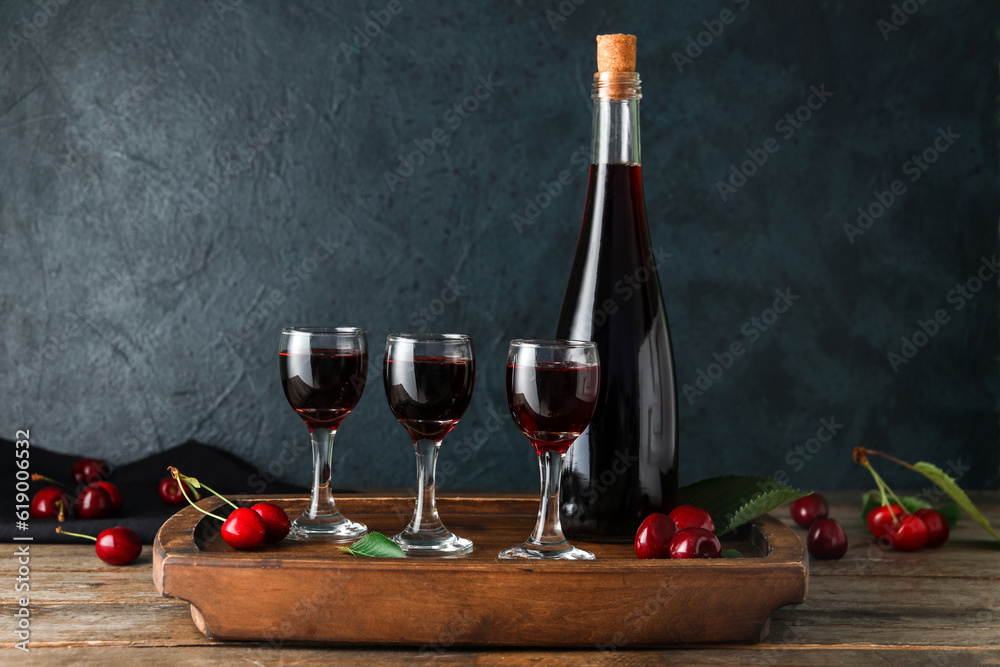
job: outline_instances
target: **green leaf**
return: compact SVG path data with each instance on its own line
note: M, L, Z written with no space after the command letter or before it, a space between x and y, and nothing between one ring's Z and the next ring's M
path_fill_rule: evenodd
M913 465L913 469L928 478L943 490L985 530L996 539L1000 541L1000 537L987 520L971 501L966 494L949 475L935 465L921 461Z
M905 511L912 514L913 513L920 509L928 509L932 507L930 504L918 498L911 496L902 496L899 498Z
M880 496L877 490L873 490L863 494L863 504L861 518L862 523L866 525L867 523L867 517L870 512L880 506L881 502Z
M950 527L954 527L957 523L961 510L957 503L950 503L950 504L937 508L935 510L942 514Z
M348 547L337 547L342 551L349 553L355 556L372 557L397 558L404 558L405 554L400 546L382 534L377 532L369 532L369 533Z
M731 475L711 478L684 487L679 490L679 503L693 505L709 512L717 529L717 534L722 535L778 507L808 494L768 477Z
M743 556L738 550L734 549L723 549L721 552L721 558L743 558Z

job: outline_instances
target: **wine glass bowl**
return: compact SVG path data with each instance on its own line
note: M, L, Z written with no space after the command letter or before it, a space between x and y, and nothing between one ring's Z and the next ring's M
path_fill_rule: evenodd
M566 452L589 424L596 406L600 383L600 368L596 344L592 342L564 340L515 340L510 343L506 373L507 400L514 422L530 441L538 454L541 477L540 508L535 528L531 536L521 545L499 552L500 559L526 558L530 559L593 560L593 554L570 544L563 535L559 514L559 502L562 463Z
M367 533L367 526L342 517L336 506L331 490L333 438L342 422L358 403L365 388L368 363L366 332L356 328L288 327L282 330L279 349L279 369L286 400L309 428L313 458L313 479L310 502L304 513L292 523L289 539L352 542Z
M391 410L413 441L416 454L418 485L413 516L406 528L392 538L409 555L452 557L468 554L474 546L471 541L453 534L445 528L436 508L436 464L438 452L445 436L456 426L470 404L475 378L475 364L471 337L458 334L393 334L387 337L383 374L385 393Z

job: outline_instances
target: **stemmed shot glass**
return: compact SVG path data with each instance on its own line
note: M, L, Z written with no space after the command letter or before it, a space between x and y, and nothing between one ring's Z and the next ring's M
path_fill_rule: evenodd
M473 543L448 531L439 517L435 497L437 455L444 437L453 429L468 408L474 387L475 369L472 340L469 336L454 334L392 334L387 338L383 377L386 396L392 412L408 433L415 446L418 484L413 517L406 528L392 538L409 555L456 557L472 552Z
M368 361L366 337L364 330L353 328L289 327L282 330L279 353L280 374L285 395L288 401L309 428L313 455L313 479L310 503L305 512L292 523L289 539L340 542L353 541L367 533L366 525L344 518L337 508L331 492L331 478L333 441L340 424L359 402L366 383Z
M591 552L572 546L564 537L559 516L559 501L563 460L568 449L590 423L597 403L600 379L599 355L594 342L563 340L514 340L510 343L506 372L506 389L509 408L516 424L532 443L538 455L541 477L540 505L536 525L530 537L522 544L500 552L499 559L514 559L592 560L596 557Z

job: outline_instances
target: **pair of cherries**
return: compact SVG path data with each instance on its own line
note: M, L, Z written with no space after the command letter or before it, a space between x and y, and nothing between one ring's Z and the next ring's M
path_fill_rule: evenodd
M644 519L635 536L634 545L636 556L640 559L664 559L719 558L721 554L721 544L715 533L714 523L708 511L689 505L682 505L675 508L667 515L660 513L651 514Z
M78 517L88 519L104 518L111 515L121 507L123 500L123 495L116 485L104 479L111 469L108 463L100 459L84 458L75 462L72 468L72 476L77 483L86 485L80 492L74 503L65 491L57 487L46 487L37 492L33 497L29 507L29 513L32 518L62 518L67 515L71 506ZM32 479L39 480L56 481L42 475L33 475Z
M181 474L176 468L171 466L168 469L182 496L197 510L222 522L221 536L228 545L239 550L251 549L264 544L273 544L285 538L290 531L291 523L286 513L277 505L267 502L258 503L250 507L239 507L223 496L198 480ZM202 488L223 500L234 508L228 517L224 518L199 507L190 499L189 490Z
M867 525L872 535L879 539L885 538L896 549L902 551L916 551L924 547L936 548L945 543L949 537L950 531L944 516L932 509L920 509L910 515L899 505L894 503L881 506L870 511L866 519Z
M791 502L790 510L792 518L800 526L809 530L807 537L807 549L814 558L823 559L839 559L845 555L849 545L845 531L838 521L828 517L828 504L824 497L816 492Z

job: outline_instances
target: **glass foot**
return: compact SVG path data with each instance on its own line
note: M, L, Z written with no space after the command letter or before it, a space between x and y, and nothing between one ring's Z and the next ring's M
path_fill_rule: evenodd
M366 535L368 530L366 525L346 519L339 512L336 516L310 518L304 515L292 522L292 526L287 539L305 541L341 542L345 543L354 541Z
M520 545L501 551L497 557L501 559L515 559L519 558L526 559L555 560L595 560L595 555L588 551L575 547L571 544L565 543L555 548L525 542Z
M393 541L401 547L408 556L451 557L457 557L470 553L473 549L472 541L455 535L443 528L442 530L424 533L404 531L392 537Z

